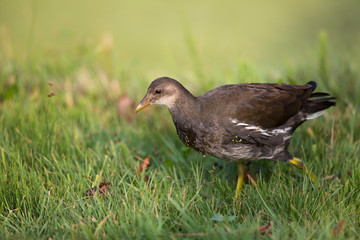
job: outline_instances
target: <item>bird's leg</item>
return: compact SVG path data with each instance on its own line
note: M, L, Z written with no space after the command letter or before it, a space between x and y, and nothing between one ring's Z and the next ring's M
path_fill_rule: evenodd
M242 188L244 181L245 173L246 169L246 165L243 163L238 163L238 176L236 189L235 194L235 199L238 199L240 197Z
M304 173L308 175L312 182L315 182L315 177L313 173L305 167L303 161L298 158L296 158L294 157L293 159L289 161L291 163L297 167L298 168L302 170L303 170Z

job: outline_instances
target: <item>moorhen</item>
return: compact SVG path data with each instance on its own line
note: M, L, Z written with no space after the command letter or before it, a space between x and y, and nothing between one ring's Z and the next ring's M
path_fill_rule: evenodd
M216 88L197 97L193 96L190 92L177 81L168 77L162 77L153 81L150 85L145 96L136 109L136 113L151 104L163 104L169 109L179 137L186 146L194 149L204 155L208 154L227 161L238 162L238 177L235 196L239 198L245 174L245 164L255 160L264 159L275 161L286 161L307 172L301 160L292 156L287 150L293 133L297 127L307 120L320 116L325 109L335 105L334 98L327 93L318 92L314 93L316 83L311 81L304 85L295 85L271 83L267 84L255 83L245 84L227 85ZM311 180L314 180L313 174L309 173Z

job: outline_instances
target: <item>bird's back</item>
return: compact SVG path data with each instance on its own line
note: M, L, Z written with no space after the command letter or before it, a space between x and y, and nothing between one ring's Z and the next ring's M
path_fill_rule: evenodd
M286 122L289 118L297 114L302 108L307 100L311 95L312 91L312 87L310 84L304 85L270 84L239 84L237 85L227 85L216 88L198 97L199 102L201 103L203 116L210 112L215 117L225 120L224 118L230 118L237 121L266 128L273 128L281 125Z

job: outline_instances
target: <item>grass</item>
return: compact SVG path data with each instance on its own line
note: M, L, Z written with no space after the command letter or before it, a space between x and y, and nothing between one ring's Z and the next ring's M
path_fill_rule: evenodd
M248 81L303 83L309 80L317 80L320 91L327 91L338 97L337 106L329 110L320 118L307 122L295 134L289 151L303 160L318 178L314 184L301 172L287 164L259 161L249 167L257 186L249 182L245 184L240 201L233 198L236 181L235 165L210 157L203 158L200 154L186 148L177 137L169 113L161 107L152 107L134 116L129 113L132 121L128 122L116 113L116 102L120 94L125 93L138 102L145 93L150 80L140 74L124 71L115 71L106 64L117 65L106 50L100 55L79 54L75 57L60 58L56 61L34 61L30 62L12 61L3 62L1 66L0 115L0 235L6 239L30 238L43 239L97 239L101 238L144 239L192 239L196 238L247 239L358 239L360 235L360 163L359 159L360 141L359 108L360 74L349 60L330 61L319 55L319 66L300 66L285 70L276 78L262 74L245 62L240 62L230 69L219 69L215 77L196 69L195 74L201 74L203 78L193 89L185 78L184 83L191 91L200 92L228 82L244 82ZM85 197L86 189L98 186L100 182L110 182L109 194ZM152 165L139 177L137 168L148 154ZM260 233L259 228L264 225L272 227L270 232ZM320 55L325 55L324 36L320 42ZM333 176L325 181L321 180L328 176ZM228 76L224 79L216 76Z

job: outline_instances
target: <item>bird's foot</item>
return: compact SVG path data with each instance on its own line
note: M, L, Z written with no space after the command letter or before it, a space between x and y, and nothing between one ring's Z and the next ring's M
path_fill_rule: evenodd
M236 189L235 194L235 199L239 199L241 194L242 188L244 181L246 169L246 165L243 163L238 163L238 176Z
M297 167L298 168L302 170L303 170L304 173L307 174L312 182L315 182L315 177L313 173L305 167L303 161L301 159L294 157L293 159L289 161L291 163Z

